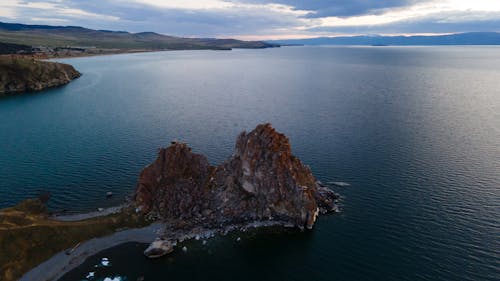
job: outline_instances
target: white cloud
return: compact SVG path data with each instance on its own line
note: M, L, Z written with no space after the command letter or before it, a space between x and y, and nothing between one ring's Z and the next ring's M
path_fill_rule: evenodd
M457 0L389 1L376 7L394 7L374 10L361 7L364 14L352 16L321 16L320 10L316 9L303 2L279 0L264 1L258 0L200 0L196 1L182 0L17 0L0 0L0 18L23 23L32 23L80 25L100 29L113 29L133 31L153 31L161 33L185 36L230 37L253 39L303 37L384 32L396 33L399 27L402 33L410 33L417 24L416 33L453 32L453 26L459 24L463 31L463 24L470 22L471 29L480 26L476 23L490 23L481 26L484 30L500 20L500 0ZM402 7L403 3L412 3ZM339 6L340 1L333 1ZM366 7L374 7L372 3ZM324 2L321 7L329 3ZM287 3L278 4L273 2Z
M500 11L500 1L496 0L449 0L444 2L443 8L444 7L449 10L464 11L478 11L489 12Z
M52 18L37 17L33 17L29 19L34 22L47 23L45 22L53 24L55 23L64 24L70 22L68 19Z
M200 9L221 9L228 8L232 6L232 4L228 2L219 0L199 0L195 1L183 0L168 0L164 1L160 0L133 0L127 2L133 2L145 4L154 6L162 8L177 9L199 10Z
M43 18L48 20L53 19L54 22L62 20L66 18L86 18L84 19L93 18L102 20L113 21L119 20L119 18L114 16L90 12L80 9L68 7L64 2L59 0L55 1L39 2L33 2L17 0L2 0L0 13L3 17L3 11L8 11L8 16L4 17L17 18L23 18L25 12L31 11L33 13L44 16ZM40 17L29 17L33 19L42 18Z
M237 15L240 10L249 10L265 12L274 12L291 15L294 15L298 17L307 15L312 12L305 10L297 10L292 6L274 3L257 4L238 2L233 2L221 0L200 0L196 1L180 0L119 0L123 3L135 3L144 4L164 9L194 10L208 10L226 12L231 12Z
M402 8L396 8L379 10L377 14L347 17L343 18L339 17L329 17L319 18L317 22L311 22L309 28L326 27L346 27L384 25L401 21L416 20L423 18L430 17L437 18L441 17L444 22L449 14L466 16L462 19L458 18L453 19L457 21L472 19L476 20L481 19L489 19L493 16L498 16L496 12L500 12L500 1L496 0L443 0L439 1L434 0L416 4Z
M13 0L2 0L0 3L0 17L11 19L15 19L16 17L16 12L15 12L17 1Z

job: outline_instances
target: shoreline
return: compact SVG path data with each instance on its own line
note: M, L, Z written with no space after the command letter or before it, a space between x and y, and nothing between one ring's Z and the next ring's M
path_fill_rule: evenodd
M105 53L85 53L69 55L52 56L48 56L45 58L40 59L49 61L61 59L81 58L92 57L108 56L117 55L134 54L145 53L164 52L173 51L177 51L173 49L171 50L141 50L119 51L113 52L115 51L113 51Z
M47 260L36 266L24 274L18 281L45 280L57 280L68 272L81 265L87 258L96 254L103 250L125 243L131 242L150 243L155 239L164 228L164 224L156 222L146 227L123 230L104 237L94 238L81 243L72 253L68 255L66 250L61 251Z
M147 53L167 52L176 51L231 51L235 49L264 49L262 48L241 48L219 49L211 49L209 48L205 49L141 49L119 50L106 50L105 52L87 53L74 53L58 55L57 56L48 54L1 54L0 58L13 58L55 63L62 64L67 64L72 67L74 66L70 62L66 63L59 61L69 59L84 58L121 55ZM34 90L12 91L0 93L0 97L21 95L29 93L38 93L50 89L64 86L70 83L75 79L80 77L84 73L80 73L79 76L72 79L66 82L55 85L44 86L44 87Z
M149 220L140 214L130 205L124 204L108 208L99 212L95 212L75 214L60 214L60 216L49 216L42 202L38 199L28 199L13 207L0 209L0 252L3 252L0 256L0 279L11 280L18 280L22 277L26 280L53 280L54 276L66 269L71 269L75 263L81 263L90 255L94 254L104 248L130 241L136 241L150 243L164 228L163 224Z
M43 61L56 61L60 59L82 58L118 55L134 54L147 53L168 52L175 51L230 51L240 49L264 49L262 48L232 48L230 49L134 49L128 50L124 49L116 50L106 50L103 52L87 53L83 52L57 55L58 56L43 54L44 55L36 54L1 54L0 57L10 57L14 56L16 57L33 59Z
M304 230L290 222L277 220L257 221L243 223L238 223L224 226L209 228L202 226L184 230L177 230L171 231L167 230L168 223L156 221L145 227L139 228L134 228L118 231L106 236L93 238L89 240L79 243L72 249L69 255L68 250L72 248L62 250L23 274L18 280L23 281L37 280L44 281L50 281L57 280L69 272L82 265L86 259L97 254L102 251L125 243L134 242L149 244L159 238L171 241L175 247L182 243L191 240L207 240L217 235L224 236L232 232L239 232L244 233L250 230L256 230L264 228L279 227L285 229L291 229L295 228L300 231ZM48 218L51 220L65 222L75 222L118 213L131 205L128 204L123 204L106 208L102 211L98 211L66 215L53 215Z
M68 255L66 250L61 251L25 273L18 281L28 281L32 280L49 281L57 280L69 272L82 265L86 259L97 254L102 251L125 243L134 242L149 244L160 237L172 241L175 248L179 244L191 240L206 240L214 237L217 235L225 236L232 232L240 232L244 233L250 230L256 230L265 228L278 227L286 228L290 229L295 228L300 231L298 227L288 222L271 220L269 221L254 221L246 223L236 224L226 226L218 228L207 228L199 227L188 230L179 230L171 232L165 231L167 223L155 222L146 227L123 230L104 237L94 238L81 243Z
M68 215L62 214L57 214L57 213L50 216L49 219L57 221L70 222L84 220L99 217L105 216L118 213L123 209L129 206L129 204L121 204L121 205L104 208L103 209L102 211L95 211L83 213L67 214Z

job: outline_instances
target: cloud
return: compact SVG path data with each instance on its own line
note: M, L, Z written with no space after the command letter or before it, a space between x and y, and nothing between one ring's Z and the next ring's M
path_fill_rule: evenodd
M274 0L273 2L293 7L298 10L305 10L309 11L308 17L315 18L330 16L346 17L365 14L375 10L386 8L403 7L419 1L415 0L340 0L282 0ZM261 0L235 0L235 2L256 3L258 4L269 3L269 1Z
M431 15L423 17L405 19L395 22L366 26L344 25L346 26L318 26L307 29L307 32L315 34L322 34L326 36L333 34L337 35L348 34L352 35L357 34L389 34L393 35L402 34L408 35L413 34L421 34L432 33L436 34L468 32L483 31L499 31L500 21L500 13L485 12L477 13L472 16L470 14L461 12L445 12L438 15Z
M372 30L379 30L383 27L402 28L402 25L407 26L414 26L415 29L422 28L427 28L427 32L431 31L435 32L435 28L445 23L468 24L472 26L476 26L480 23L491 22L496 22L500 14L500 2L493 3L488 0L477 0L473 1L461 0L445 0L441 1L429 1L416 4L402 8L396 8L379 10L377 13L350 17L326 17L320 18L318 22L306 28L311 31L316 30L357 30L361 29ZM453 27L453 24L448 24L449 29Z
M181 36L218 37L233 37L251 39L324 36L342 34L405 33L417 32L422 33L453 32L483 30L498 30L500 15L500 1L492 0L383 0L372 1L362 0L333 0L329 1L307 0L201 0L197 1L177 0L37 0L1 0L0 5L0 19L27 23L77 25L98 29L123 30L135 32L148 31Z
M64 2L55 0L50 1L32 1L10 0L3 0L0 4L0 10L3 11L7 10L10 13L6 16L0 11L0 16L12 19L21 19L25 21L36 21L61 22L61 21L70 22L73 20L86 19L92 19L102 21L116 21L120 18L105 14L90 12L82 9L72 8L64 4Z
M0 4L0 18L13 19L17 18L16 17L15 9L16 9L15 5L12 4L10 0L5 0L5 2L1 3Z

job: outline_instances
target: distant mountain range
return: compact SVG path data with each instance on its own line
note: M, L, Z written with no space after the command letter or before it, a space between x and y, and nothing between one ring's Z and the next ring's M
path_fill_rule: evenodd
M304 39L277 40L267 41L268 43L284 45L371 45L375 46L394 45L402 46L403 45L500 45L500 33L494 32L471 32L467 33L460 33L447 35L427 36L362 36L340 37L323 37Z
M95 30L74 26L29 25L13 23L4 23L0 22L0 43L19 44L31 46L40 46L52 48L62 47L83 48L94 48L128 50L179 50L202 49L225 50L236 48L260 48L277 47L273 44L259 41L244 41L232 39L196 38L187 38L164 35L152 32L132 33L121 31Z

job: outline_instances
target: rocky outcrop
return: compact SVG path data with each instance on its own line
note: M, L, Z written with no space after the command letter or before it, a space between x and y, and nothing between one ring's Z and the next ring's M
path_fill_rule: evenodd
M40 61L32 59L19 57L2 57L0 60L0 95L5 94L11 94L38 91L67 84L74 79L82 75L74 69L71 65L53 62Z
M144 255L150 258L157 258L165 255L170 253L174 251L173 244L169 241L165 240L157 239L149 245L149 247L144 251Z
M136 203L143 212L153 214L166 221L175 229L187 229L197 227L212 228L258 221L277 221L303 228L312 228L318 214L332 211L336 209L334 202L337 197L334 192L318 183L308 167L302 164L300 160L291 153L291 148L288 138L274 129L269 123L257 126L251 133L243 132L238 136L234 153L229 159L219 166L211 166L205 156L195 153L184 143L173 142L169 147L160 149L158 158L141 172L135 195Z

